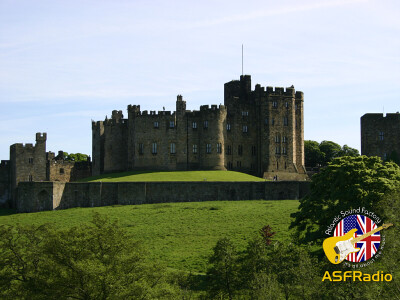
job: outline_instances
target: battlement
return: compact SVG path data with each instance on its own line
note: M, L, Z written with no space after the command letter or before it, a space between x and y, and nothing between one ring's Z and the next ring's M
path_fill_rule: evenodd
M45 133L36 133L36 139L37 143L39 141L46 141L47 139L47 133L43 132Z
M286 89L282 87L275 87L268 86L266 92L270 95L277 95L282 96L280 95L286 96L299 98L303 98L303 93L299 91L296 92L294 86L288 87Z
M398 112L394 113L388 113L385 115L382 113L370 113L364 114L361 118L361 120L372 121L384 120L393 121L399 120L400 122L400 113Z
M4 167L9 166L10 162L10 160L1 160L0 165L0 167Z
M122 119L123 119L123 115L122 110L116 111L118 110L113 110L112 113L112 119L117 121L117 122Z
M126 119L107 119L102 123L106 126L121 125L127 126L126 125L128 124L128 120Z
M225 111L226 109L225 105L211 105L211 107L208 105L202 105L200 106L200 110L201 112L208 111Z
M25 143L27 144L20 143L16 143L10 146L11 150L18 150L29 149L33 149L36 147L31 143Z
M127 110L128 110L128 114L139 115L140 115L140 105L128 105Z

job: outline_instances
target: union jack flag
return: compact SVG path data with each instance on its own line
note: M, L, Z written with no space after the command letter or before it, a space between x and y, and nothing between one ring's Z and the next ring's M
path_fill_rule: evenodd
M377 228L377 225L369 218L365 216L361 215L350 215L342 220L338 223L335 229L334 236L342 236L352 229L356 228L357 230L354 236L356 238ZM362 262L367 260L374 256L378 250L380 245L380 233L379 231L354 244L355 248L360 248L359 252L352 253L347 256L346 260L352 262Z

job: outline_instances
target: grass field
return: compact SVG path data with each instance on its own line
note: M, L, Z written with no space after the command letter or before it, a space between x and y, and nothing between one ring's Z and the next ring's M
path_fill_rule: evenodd
M91 177L79 180L85 182L91 181L114 182L120 182L133 181L137 182L150 181L265 181L265 179L243 173L231 171L169 171L160 172L148 171L133 171L129 172L106 174Z
M244 249L248 241L254 237L262 226L269 224L276 233L276 240L285 241L290 238L289 226L291 213L297 211L299 202L295 200L269 201L260 200L252 201L223 201L156 204L148 204L132 206L115 206L92 208L76 208L64 210L24 214L15 214L7 215L10 211L0 211L0 224L37 224L51 223L60 228L69 228L89 221L94 211L108 215L112 220L119 219L121 225L137 240L141 240L148 250L151 257L158 260L171 268L199 273L204 273L207 268L207 259L219 238L230 237L240 249Z

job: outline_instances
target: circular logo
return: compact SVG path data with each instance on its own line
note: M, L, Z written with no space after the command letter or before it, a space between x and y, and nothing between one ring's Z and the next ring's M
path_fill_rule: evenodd
M342 247L346 247L345 251L349 252L345 259L351 262L361 262L366 261L374 256L377 252L379 248L381 239L380 231L373 233L373 230L377 228L377 225L369 218L363 215L350 215L341 220L336 226L334 233L335 237L345 236L349 232L354 232L353 237L348 240L348 245L343 243Z

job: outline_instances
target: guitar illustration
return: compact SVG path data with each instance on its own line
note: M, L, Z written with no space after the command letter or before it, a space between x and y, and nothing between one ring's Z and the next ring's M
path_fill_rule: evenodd
M334 264L339 264L351 253L357 252L361 249L355 247L354 245L358 242L383 229L386 229L394 224L388 223L381 226L361 236L354 238L354 234L357 230L356 228L352 229L343 236L331 237L324 240L323 245L323 249L329 261Z

